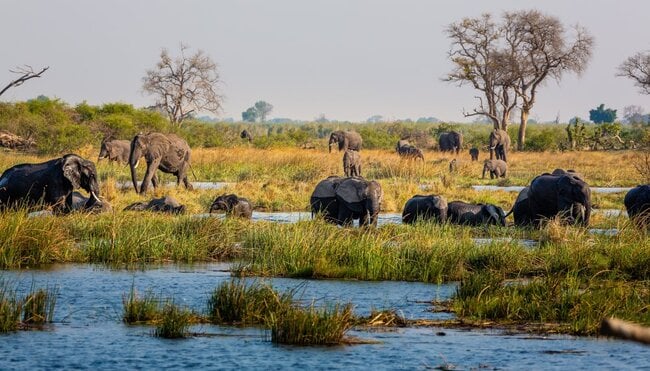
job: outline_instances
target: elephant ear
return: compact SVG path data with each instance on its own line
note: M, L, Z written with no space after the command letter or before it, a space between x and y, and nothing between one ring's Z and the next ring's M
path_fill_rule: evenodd
M81 182L81 166L80 159L75 156L65 156L64 159L62 169L64 177L69 180L73 187L74 190L80 188Z
M336 195L343 199L345 201L349 203L354 203L359 202L366 198L366 190L368 186L368 182L362 179L358 178L348 178L341 183L336 189Z
M445 198L441 196L431 196L434 207L438 209L443 209L448 207L447 203Z
M519 194L515 202L515 204L517 203L525 200L528 199L529 195L529 187L525 187Z
M318 183L313 193L312 192L312 197L325 198L330 198L336 196L335 190L340 182L340 178L336 177L330 177Z

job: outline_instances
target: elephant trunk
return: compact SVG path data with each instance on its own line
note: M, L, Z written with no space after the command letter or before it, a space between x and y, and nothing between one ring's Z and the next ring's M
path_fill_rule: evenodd
M139 161L139 156L140 158L138 151L132 146L129 157L129 165L131 174L131 178L133 183L134 188L137 194L139 192L137 182L136 174L136 170L135 170L137 166Z
M487 169L487 165L484 165L482 173L482 177L484 180L485 176Z
M328 145L329 154L330 152L331 154L332 146L332 141L330 141Z

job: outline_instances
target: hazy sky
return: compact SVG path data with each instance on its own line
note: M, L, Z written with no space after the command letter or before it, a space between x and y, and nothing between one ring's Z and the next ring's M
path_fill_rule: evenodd
M44 76L10 90L1 97L4 101L24 100L43 95L60 98L73 105L85 100L92 105L119 101L141 106L151 105L154 98L141 93L141 80L145 70L154 66L163 46L175 55L181 42L202 49L218 63L222 82L220 92L225 96L224 109L220 116L241 119L241 112L260 99L275 105L271 116L310 120L322 114L331 119L362 121L375 114L391 119L434 116L444 120L466 121L462 114L463 108L470 110L476 103L473 89L442 82L441 78L453 67L447 56L450 43L444 33L445 26L464 17L475 17L486 11L500 16L503 11L534 8L558 17L568 26L578 23L588 29L595 38L596 46L589 67L582 77L566 76L559 85L552 81L543 88L531 117L542 121L553 120L558 113L563 122L576 115L588 118L588 111L601 103L620 111L627 105L639 105L650 111L649 96L640 95L630 80L615 76L617 66L626 58L638 51L650 49L650 1L644 0L447 1L403 0L335 0L179 1L0 0L0 33L2 40L0 51L0 86L16 77L7 70L28 63L35 68L51 66Z

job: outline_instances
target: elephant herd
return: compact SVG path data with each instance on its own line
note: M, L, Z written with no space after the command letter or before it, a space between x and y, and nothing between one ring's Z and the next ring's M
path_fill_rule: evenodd
M539 225L544 221L558 216L568 224L588 225L592 209L590 188L581 175L571 170L556 169L551 173L545 173L536 177L519 194L507 215L502 208L491 204L471 204L461 201L447 202L443 195L416 195L407 201L402 211L402 221L407 224L422 220L473 225L506 225L506 217L512 213L516 226ZM62 157L36 164L20 164L5 170L0 177L0 209L30 207L41 204L51 206L56 214L78 210L101 211L111 207L101 201L97 171L93 162L71 153ZM345 177L331 176L317 183L310 199L311 214L322 214L326 221L349 227L355 219L363 226L376 225L383 197L382 188L378 181L361 178L360 155L362 140L357 132L332 132L329 143L330 151L333 144L338 144L339 151L344 151ZM155 187L159 184L155 172L159 170L176 175L178 184L183 183L188 190L193 188L186 175L190 167L190 148L184 140L172 134L148 133L136 135L130 142L107 139L102 141L99 157L128 163L136 192L145 193L150 183ZM650 185L641 185L629 191L623 200L629 216L639 226L648 226L650 211ZM229 215L248 218L252 215L253 205L247 199L230 194L218 196L210 207L210 212L224 211ZM186 209L170 196L127 206L126 210L148 210L182 214ZM507 169L505 158L508 144L497 141L490 148L503 159L487 160L483 169L493 177L505 176ZM148 166L143 180L139 188L134 170L143 156ZM77 189L84 189L90 195L84 198ZM409 145L402 141L397 148ZM459 149L459 143L451 149Z

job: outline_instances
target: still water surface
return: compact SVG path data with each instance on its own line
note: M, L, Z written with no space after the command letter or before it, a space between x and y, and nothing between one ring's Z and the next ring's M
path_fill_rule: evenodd
M459 369L481 368L530 369L603 369L649 367L650 347L624 341L564 336L543 337L520 335L508 335L500 331L467 331L436 328L408 328L383 331L354 329L349 335L379 342L374 344L327 347L302 347L273 345L268 339L268 334L260 328L238 328L204 325L192 328L198 335L182 340L169 340L152 337L150 327L128 326L121 323L122 297L133 285L141 292L150 288L166 297L173 297L176 302L202 312L210 291L222 282L230 279L227 264L191 266L162 266L140 271L112 270L89 265L61 265L48 270L5 271L2 276L16 283L21 291L28 290L33 282L38 288L47 285L59 287L54 326L50 330L20 332L0 335L0 369L134 369L190 369L428 369L444 365L452 365ZM300 298L306 302L316 299L320 302L353 302L356 314L365 315L373 308L395 308L408 318L437 319L450 315L430 313L427 301L450 298L456 288L454 284L441 285L400 282L325 281L286 279L268 279L278 291L298 289Z

